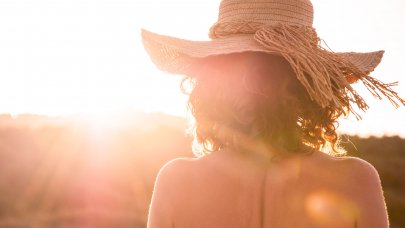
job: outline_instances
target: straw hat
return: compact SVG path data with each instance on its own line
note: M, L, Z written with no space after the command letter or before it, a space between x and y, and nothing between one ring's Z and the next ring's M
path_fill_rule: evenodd
M306 89L312 100L316 101L322 107L332 106L344 112L348 104L354 103L364 112L368 107L366 103L349 84L361 80L370 92L375 96L381 99L381 94L387 97L394 106L405 105L404 101L390 87L397 83L385 84L369 75L381 61L384 51L380 51L365 53L348 52L338 53L323 48L315 30L313 26L313 4L308 0L222 0L219 9L218 21L210 28L209 33L210 41L192 41L158 34L142 29L143 44L151 59L159 69L170 73L191 75L204 57L251 51L268 53L282 56L289 62L296 74L298 79ZM359 118L360 116L352 110L349 110Z

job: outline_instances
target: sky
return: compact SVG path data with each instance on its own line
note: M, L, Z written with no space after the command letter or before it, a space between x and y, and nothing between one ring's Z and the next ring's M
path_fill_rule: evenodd
M179 88L180 76L168 75L157 70L144 51L140 38L140 29L145 28L158 33L196 40L206 40L209 27L216 21L219 0L31 0L0 0L0 113L9 113L16 115L23 113L31 113L49 115L67 115L77 113L89 113L94 115L123 110L139 110L149 112L161 112L183 116L186 112L185 106L186 96L181 93ZM315 11L314 25L319 35L333 51L354 51L363 52L381 50L386 51L383 61L372 75L386 82L400 81L400 85L394 89L405 96L405 28L405 2L401 0L313 0ZM360 85L359 90L371 107L360 122L352 118L341 122L340 129L345 132L363 135L400 135L405 137L405 107L395 110L386 99L383 103L367 94Z

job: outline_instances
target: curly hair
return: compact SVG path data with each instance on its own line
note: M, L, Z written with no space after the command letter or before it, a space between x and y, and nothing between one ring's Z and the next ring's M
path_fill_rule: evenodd
M185 77L181 85L183 92L189 95L188 107L193 117L192 131L194 138L194 144L193 151L198 157L227 148L235 150L248 150L255 146L259 145L263 148L277 148L290 153L304 153L303 147L321 150L335 156L345 155L345 151L338 146L339 138L336 130L338 125L337 120L343 114L347 115L351 105L347 102L347 112L343 113L331 107L322 108L314 101L310 97L295 75L290 65L283 57L259 52L246 52L232 54L213 56L202 59L198 68L194 69L192 74Z

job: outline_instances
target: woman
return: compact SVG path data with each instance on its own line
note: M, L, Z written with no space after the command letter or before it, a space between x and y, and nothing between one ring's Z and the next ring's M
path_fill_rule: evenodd
M345 156L345 151L339 147L336 129L339 116L352 114L360 118L353 108L355 104L361 111L368 108L366 101L349 85L360 80L376 96L384 95L396 106L405 105L405 101L390 88L393 84L385 84L368 75L380 62L383 51L368 53L336 53L323 49L312 25L313 9L311 2L307 0L222 0L218 20L210 30L211 41L201 42L184 40L143 31L143 39L145 47L152 59L159 68L167 72L186 75L183 88L189 95L189 107L194 118L195 159L176 159L169 162L160 170L155 185L148 221L148 227L354 227L388 227L388 219L382 190L378 173L372 165L360 159Z

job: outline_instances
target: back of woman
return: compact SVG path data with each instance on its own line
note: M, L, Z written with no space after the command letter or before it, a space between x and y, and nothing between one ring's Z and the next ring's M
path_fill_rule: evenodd
M159 69L173 73L185 75L182 86L184 92L189 95L188 106L193 118L192 132L194 137L193 151L197 158L183 158L170 161L160 171L156 180L148 220L148 227L273 227L277 228L290 227L388 227L388 219L379 176L373 166L361 159L349 157L339 145L338 118L351 114L360 117L353 107L365 111L368 107L365 101L350 85L360 80L376 96L384 95L395 105L405 105L405 101L390 87L394 84L386 84L368 75L381 61L383 51L368 53L334 53L321 47L316 33L312 26L313 12L311 1L306 0L222 0L218 20L210 30L211 41L199 42L158 35L147 31L143 32L144 46Z
M151 210L156 213L150 214L149 223L150 227L260 227L388 227L385 205L377 173L370 164L358 159L351 158L345 159L334 159L320 152L316 152L311 155L294 157L266 166L254 158L238 155L231 152L218 154L195 160L185 159L176 159L167 164L162 170L169 186L157 186Z

